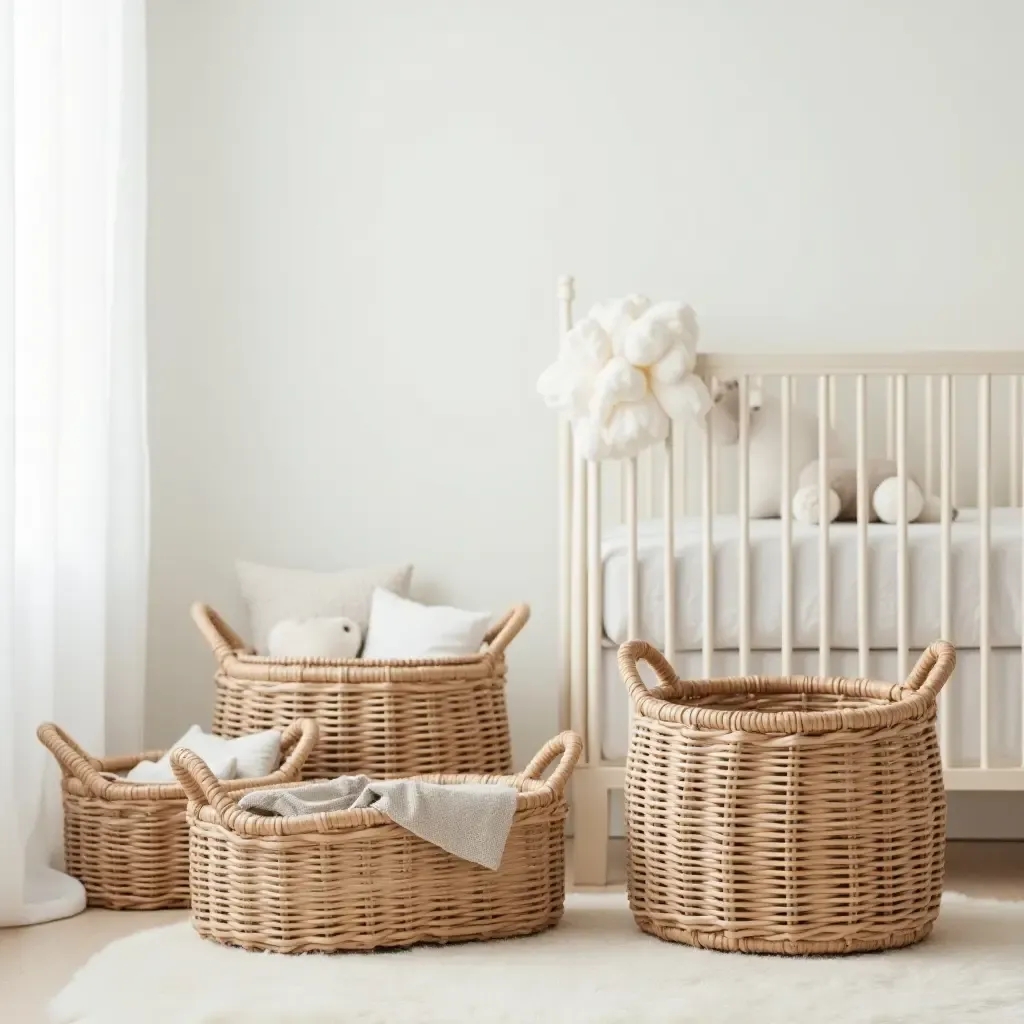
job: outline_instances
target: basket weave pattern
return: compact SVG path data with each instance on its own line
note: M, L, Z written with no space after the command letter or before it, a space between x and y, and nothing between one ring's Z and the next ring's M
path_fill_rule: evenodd
M91 758L59 727L49 722L39 727L38 738L55 756L62 769L65 870L84 884L88 905L116 910L188 908L189 903L187 799L184 789L177 783L143 784L120 781L109 776L129 770L143 760L158 760L164 750L103 759ZM292 723L282 734L283 765L264 779L242 779L221 783L226 791L236 792L261 786L297 781L317 738L317 723L309 720Z
M519 789L517 809L500 868L496 872L460 859L415 836L372 808L286 818L269 818L241 811L196 755L182 750L172 754L176 774L195 801L189 805L192 906L192 924L201 936L229 945L288 953L358 950L517 936L544 930L560 920L564 899L564 821L568 811L563 792L583 746L579 736L565 732L548 743L520 776L434 775L427 780L448 783L482 782ZM559 766L547 781L540 781L541 772L561 753Z
M949 644L933 644L903 686L843 678L759 677L681 682L661 655L647 644L636 640L620 648L620 668L636 708L626 771L629 899L638 927L662 938L727 951L834 954L904 946L926 937L938 915L944 871L946 804L935 724L935 696L955 666L955 654ZM641 658L653 667L662 685L648 692L635 667Z
M489 632L483 651L467 657L411 661L273 659L248 653L243 641L207 606L195 605L192 615L218 660L214 730L227 737L274 727L301 716L318 720L321 738L304 771L308 779L363 774L382 779L439 772L458 773L508 774L512 761L505 688L506 676L505 649L526 623L530 613L526 606L515 607Z

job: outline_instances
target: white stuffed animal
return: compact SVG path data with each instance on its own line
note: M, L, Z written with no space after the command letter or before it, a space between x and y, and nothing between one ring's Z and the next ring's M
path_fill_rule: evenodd
M274 658L321 658L333 660L349 660L358 656L362 643L362 632L359 624L345 617L322 617L300 620L292 619L279 622L271 629L268 638L268 655Z
M748 487L750 518L780 518L782 503L782 409L780 400L751 388L749 395L749 454ZM735 445L739 438L739 388L737 380L718 382L713 395L713 405L707 417L708 428L714 441L723 446ZM790 417L790 465L796 469L818 458L818 417L793 407ZM829 451L841 451L839 438L830 430Z
M870 502L868 522L897 523L899 516L899 483L896 463L890 460L869 459L866 464L868 493ZM840 457L830 458L825 469L828 488L828 521L857 521L857 467L855 461ZM815 460L806 465L800 473L792 504L794 518L805 523L817 523L821 520L818 481L819 462ZM907 522L938 522L941 517L941 501L935 497L925 495L919 483L909 475L906 482L907 498Z

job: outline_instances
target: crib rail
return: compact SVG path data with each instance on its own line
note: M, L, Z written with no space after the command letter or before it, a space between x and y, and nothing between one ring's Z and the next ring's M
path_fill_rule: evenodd
M971 509L971 529L976 529L978 598L977 686L940 699L940 735L945 754L949 789L1024 789L1024 551L1020 552L1018 676L1012 702L996 702L992 687L994 573L999 573L1000 599L1006 599L1005 566L993 562L992 510L1017 509L1016 527L1024 538L1024 451L1021 408L1024 352L889 352L885 353L710 353L699 356L698 371L710 385L736 380L742 410L754 393L779 404L780 479L778 512L780 634L778 644L768 648L782 673L791 673L797 654L806 659L808 645L796 635L793 496L800 469L792 450L798 416L817 418L818 495L827 492L825 457L839 453L855 462L858 480L855 523L817 525L817 672L829 676L842 656L868 678L879 644L871 599L872 551L871 495L866 484L869 459L888 458L896 464L896 504L894 558L895 678L905 678L920 642L922 608L915 608L911 574L911 539L921 527L911 523L907 483L913 478L938 505L934 547L940 593L930 635L958 643L954 598L965 566L954 541L968 526L956 522L957 509ZM564 725L586 735L586 767L605 770L622 764L603 756L602 690L605 567L601 540L612 527L625 534L627 631L631 639L639 636L647 575L642 579L640 526L646 544L660 543L662 562L657 571L664 602L662 649L671 661L680 643L677 596L698 594L701 613L700 666L703 676L716 674L721 655L730 654L740 675L750 672L752 656L767 649L756 641L751 615L754 572L751 556L751 524L759 513L751 504L752 420L741 414L736 445L721 447L700 424L677 422L664 444L624 462L587 463L575 453L569 428L561 428L561 606L563 626ZM836 558L831 539L840 528L856 536L856 596L841 608L830 607ZM735 643L722 647L716 643L716 591L727 584L736 594L738 622ZM979 727L972 757L954 757L952 727L967 709L946 702L971 699L978 703L970 710ZM716 543L727 516L739 543L735 580L724 580L716 569ZM675 555L683 519L700 539L700 571L681 579ZM856 615L855 649L835 642L836 615ZM568 278L559 285L560 327L571 326L574 287Z

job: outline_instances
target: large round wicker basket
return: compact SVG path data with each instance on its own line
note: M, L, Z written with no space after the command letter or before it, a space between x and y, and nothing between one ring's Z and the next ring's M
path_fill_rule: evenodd
M422 777L427 781L451 784L480 783L510 786L518 790L517 808L499 868L495 871L456 857L405 830L374 807L286 817L265 817L238 809L237 797L226 792L195 753L178 749L171 755L176 775L189 793L192 925L201 936L226 944L285 953L356 950L520 936L544 930L561 919L564 900L564 824L567 813L564 791L583 747L579 736L566 732L547 743L520 776L436 775ZM559 766L545 782L539 776L560 755Z
M381 779L435 772L501 774L511 771L511 748L506 698L506 648L527 622L530 610L523 604L513 609L490 631L480 652L471 656L415 661L274 659L251 653L239 636L211 608L197 603L192 610L194 620L212 648L218 663L213 729L226 737L280 726L297 718L313 717L320 724L320 741L309 759L304 774L308 779L364 774Z
M98 760L85 753L60 727L48 722L37 729L38 738L54 755L62 770L65 870L84 884L89 906L118 910L150 910L189 907L188 830L185 817L187 799L184 788L176 782L144 784L123 781L114 777L144 760L159 760L164 750ZM318 731L314 720L292 722L282 733L281 748L285 760L276 771L262 778L238 779L219 783L225 792L238 792L276 783L291 783L300 779L304 763L316 743Z
M726 951L839 954L905 946L927 937L939 912L944 866L946 804L935 724L937 694L955 666L955 652L948 643L934 643L902 686L859 679L792 677L681 681L657 650L641 640L622 645L618 663L636 709L625 775L629 900L638 927L661 938ZM661 684L649 692L638 674L638 659L651 665Z

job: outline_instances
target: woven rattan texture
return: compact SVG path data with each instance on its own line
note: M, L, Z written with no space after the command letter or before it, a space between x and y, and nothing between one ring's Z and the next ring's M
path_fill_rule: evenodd
M144 785L114 780L111 775L129 769L142 760L162 757L162 751L105 759L90 758L60 728L48 723L39 728L39 738L54 754L62 768L65 870L84 884L89 906L118 910L187 908L189 904L189 858L185 792L178 783ZM234 780L224 786L229 792L298 780L317 737L316 723L310 720L294 723L283 733L282 748L286 759L279 769L263 779Z
M189 805L192 923L202 937L250 949L288 953L349 951L527 935L548 928L561 918L564 899L564 788L583 745L571 732L551 741L520 777L434 776L437 781L514 785L520 792L516 814L499 870L493 871L455 857L418 838L372 809L281 819L264 818L238 811L234 799L224 798L196 755L177 755L179 776L191 774L198 799ZM560 753L560 766L547 782L537 780L542 770Z
M946 804L935 724L935 696L956 660L949 645L935 644L904 687L858 680L762 679L680 682L661 656L640 641L622 647L619 661L637 707L626 768L626 809L629 899L638 927L662 938L727 951L834 954L899 947L925 938L938 915L944 868ZM652 664L664 684L649 693L634 670L640 657Z
M323 778L356 773L384 779L436 772L502 774L510 772L512 760L505 687L506 671L505 648L526 623L529 612L524 605L512 610L488 635L486 649L473 656L417 662L276 660L247 653L241 640L211 609L197 604L192 614L217 656L214 731L231 736L282 725L298 717L318 720L321 738L306 766L306 778Z

